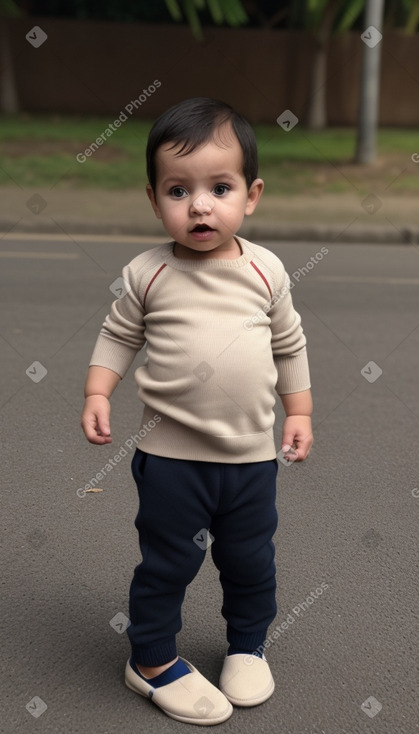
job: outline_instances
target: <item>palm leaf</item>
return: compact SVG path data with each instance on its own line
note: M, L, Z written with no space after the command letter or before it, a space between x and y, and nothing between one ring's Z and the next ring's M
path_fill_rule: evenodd
M223 4L218 0L165 0L168 9L172 17L176 21L181 21L183 17L182 10L193 34L197 40L202 41L203 39L202 28L198 13L198 10L208 9L214 22L218 24L225 22L234 27L244 24L248 21L248 17L242 5L241 0L226 0Z
M414 33L418 27L419 21L419 4L418 0L412 0L410 4L411 7L410 10L405 27L405 31L408 33Z
M207 0L208 7L212 18L215 23L220 24L224 21L224 15L223 11L220 6L218 0Z
M202 29L200 21L195 4L194 0L183 0L183 6L186 17L191 30L193 34L197 40L202 41L203 39Z
M309 28L314 29L318 28L325 13L329 0L307 0L306 5L306 12L307 24Z
M226 0L224 5L224 9L225 19L228 24L234 27L242 25L248 22L249 18L240 0Z
M181 21L183 16L179 7L177 0L165 0L166 4L166 6L174 21Z
M345 32L351 28L363 10L365 4L364 0L346 0L337 20L334 30L338 32Z

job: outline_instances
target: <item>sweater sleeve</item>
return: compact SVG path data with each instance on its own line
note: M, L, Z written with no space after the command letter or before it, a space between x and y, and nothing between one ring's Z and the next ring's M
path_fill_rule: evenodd
M311 388L306 346L306 339L301 326L301 316L294 310L290 289L290 280L282 263L278 260L278 284L273 294L271 302L272 306L268 314L271 320L272 342L272 350L278 375L278 380L276 386L276 392L280 395L303 391Z
M104 322L95 345L89 366L95 365L105 367L114 371L122 378L126 374L136 355L141 349L145 342L144 308L140 300L138 279L130 264L123 268L122 273L124 284L125 294L112 303L111 309Z

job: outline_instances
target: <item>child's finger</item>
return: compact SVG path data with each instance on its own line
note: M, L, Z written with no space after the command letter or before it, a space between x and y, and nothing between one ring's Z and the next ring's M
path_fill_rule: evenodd
M298 457L296 460L301 461L305 460L310 452L312 444L312 437L307 437L306 439L298 442L298 451L297 449Z
M293 441L292 444L284 443L283 444L281 449L283 454L283 458L290 462L290 463L298 460L299 455L296 449L296 445Z
M100 435L106 438L108 438L111 436L111 432L108 418L100 415L98 415L97 428L98 435Z
M110 428L108 423L104 421L102 427L98 416L91 414L82 418L82 427L88 441L95 444L101 444L108 443L112 441L110 434Z
M294 438L295 438L293 433L285 432L284 433L282 439L282 444L281 448L283 453L288 453L291 449L295 449L296 447Z
M110 413L109 404L107 403L106 405L102 405L95 407L94 416L95 421L96 425L97 435L103 437L108 443L111 439L110 418Z

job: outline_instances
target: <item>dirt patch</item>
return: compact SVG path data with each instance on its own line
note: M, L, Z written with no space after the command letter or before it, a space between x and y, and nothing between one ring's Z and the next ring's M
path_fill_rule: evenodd
M92 145L92 141L77 141L59 140L55 141L39 139L20 139L18 140L3 141L0 145L0 155L9 158L20 158L34 156L46 156L67 155L73 157L80 153L83 153L88 147ZM127 153L119 147L106 142L96 149L92 155L97 160L106 161L127 160L129 157Z
M405 177L419 177L419 164L413 162L409 155L395 154L380 155L373 163L366 165L360 165L348 160L314 163L309 164L302 162L302 168L311 168L310 181L314 184L320 185L337 184L342 183L344 179L349 184L362 190L366 187L372 190L391 193L401 193L404 189L403 185ZM293 169L298 170L299 163L293 163Z

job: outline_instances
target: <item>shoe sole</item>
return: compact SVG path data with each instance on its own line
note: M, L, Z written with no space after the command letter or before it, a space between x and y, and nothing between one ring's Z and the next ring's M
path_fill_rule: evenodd
M257 698L253 699L236 699L229 695L220 687L221 691L224 695L230 702L232 704L237 707L250 707L257 706L263 703L271 697L273 693L275 688L275 684L272 679L272 684L270 688L263 694Z
M131 669L125 671L125 684L129 689L145 698L149 699L154 704L169 717L180 722L185 723L195 724L203 726L208 726L220 724L230 718L233 712L233 708L227 709L226 713L216 719L201 719L175 714L169 711L153 700L153 697L139 689L135 684L135 682L131 682L129 678L130 671ZM133 671L133 677L135 674Z

